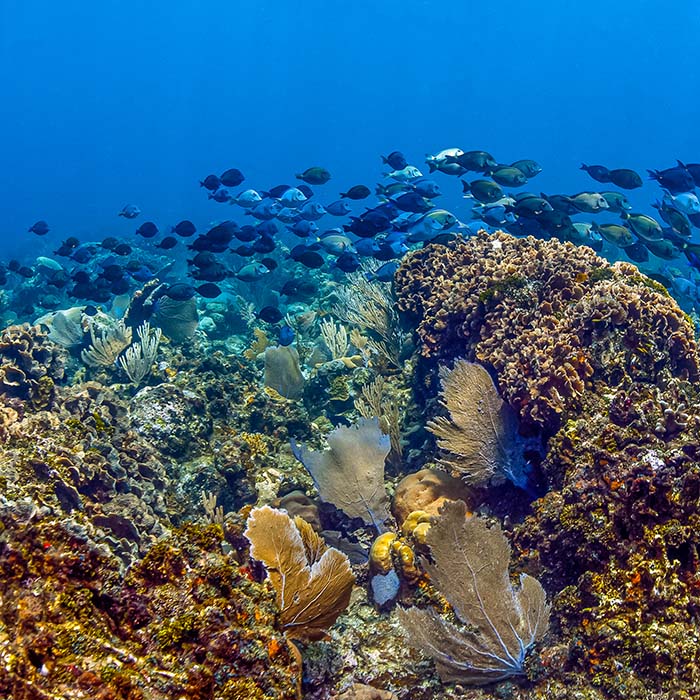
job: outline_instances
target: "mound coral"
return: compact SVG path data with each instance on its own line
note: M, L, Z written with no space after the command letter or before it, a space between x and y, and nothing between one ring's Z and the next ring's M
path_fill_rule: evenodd
M627 375L634 380L656 384L665 372L694 381L700 376L692 324L659 284L641 275L635 266L622 262L612 266L588 248L531 238L517 239L506 234L482 232L472 239L455 241L446 246L432 245L408 255L396 275L397 306L415 323L423 357L451 360L461 355L494 368L504 397L519 413L523 425L554 432L567 412L580 410L585 389L599 378L615 386Z

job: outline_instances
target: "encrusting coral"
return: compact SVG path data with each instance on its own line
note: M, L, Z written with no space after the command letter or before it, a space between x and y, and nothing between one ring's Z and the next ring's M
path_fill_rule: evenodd
M119 700L170 700L174 698L256 698L260 700L291 700L296 697L295 679L298 671L292 651L276 627L276 605L264 587L250 580L246 569L221 550L222 528L188 525L155 544L141 561L122 574L119 561L92 539L92 529L39 514L30 504L0 507L0 524L2 528L0 594L0 696L7 698L92 697Z

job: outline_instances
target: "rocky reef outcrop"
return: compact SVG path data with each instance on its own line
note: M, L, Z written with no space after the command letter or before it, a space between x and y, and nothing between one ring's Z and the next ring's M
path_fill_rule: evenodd
M609 264L586 247L482 232L472 239L426 247L407 256L396 276L396 290L404 321L415 329L421 360L416 381L426 399L436 395L437 367L460 357L479 362L492 372L502 397L518 412L521 433L541 439L542 453L537 467L543 485L526 518L512 527L511 537L520 563L543 582L554 599L554 618L549 647L541 653L543 680L526 697L537 697L569 675L572 692L603 691L610 698L696 697L700 691L698 624L700 609L700 462L700 395L697 384L700 365L693 324L661 286L627 263Z

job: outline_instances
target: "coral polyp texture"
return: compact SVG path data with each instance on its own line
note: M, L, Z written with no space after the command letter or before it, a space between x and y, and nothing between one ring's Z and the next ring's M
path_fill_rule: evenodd
M608 264L589 249L556 242L481 232L475 238L430 246L408 255L396 276L397 301L406 321L414 325L422 359L417 371L429 396L437 396L437 368L461 357L481 363L492 372L501 396L518 412L521 432L541 438L540 497L531 504L530 514L510 532L517 568L538 577L553 600L551 645L540 654L541 669L550 679L539 683L533 697L587 697L598 688L606 698L692 698L700 696L700 648L697 623L700 606L700 397L697 386L699 361L692 321L656 282L626 263ZM569 695L555 695L555 677L573 679Z

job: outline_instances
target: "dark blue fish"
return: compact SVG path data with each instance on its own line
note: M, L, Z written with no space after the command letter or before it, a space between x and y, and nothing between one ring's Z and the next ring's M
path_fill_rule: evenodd
M239 227L235 222L228 220L213 227L205 234L206 238L216 243L227 244L233 239Z
M324 258L317 252L305 246L296 246L290 253L290 257L297 262L302 264L310 269L317 269L323 266L324 262Z
M381 216L385 219L391 220L401 213L397 206L391 201L387 201L373 208L369 209L363 214L363 218L370 219L373 217Z
M305 220L301 220L288 227L288 230L295 235L301 238L305 238L312 234L317 232L319 229L318 225L314 222Z
M695 186L695 182L691 174L686 168L684 164L678 161L678 166L662 170L648 170L650 179L655 180L664 188L669 190L673 195L691 191Z
M272 258L268 257L260 258L260 262L271 271L277 269L278 265L277 261Z
M28 230L28 232L32 232L40 236L46 235L50 230L47 222L43 220L39 220L32 225Z
M285 315L275 306L265 306L257 313L257 317L262 320L268 323L274 324L279 322Z
M354 243L353 247L358 255L365 257L372 256L379 250L379 244L374 238L364 238Z
M232 252L242 257L249 257L253 256L256 252L252 245L242 245L232 250Z
M265 221L256 225L255 229L258 234L272 237L277 234L279 230L277 224L272 221Z
M224 280L229 274L229 273L226 267L220 263L215 263L209 266L192 271L191 276L197 280L202 280L210 282L216 282Z
M346 273L355 272L361 266L361 262L356 253L350 252L345 252L336 258L335 263L335 267Z
M103 239L101 243L101 247L107 250L113 251L119 244L119 239L110 236Z
M228 190L223 188L217 190L214 192L209 194L208 199L212 199L219 203L223 203L231 200L231 196Z
M439 187L435 181L428 179L420 179L411 182L414 191L423 197L431 199L442 195Z
M367 198L371 193L370 189L364 185L355 185L347 190L346 192L340 194L340 198L348 198L352 200L361 200Z
M267 221L273 219L280 212L282 208L279 202L273 200L271 201L265 201L258 204L244 213L247 215L262 221Z
M219 177L213 174L210 174L201 181L200 182L200 186L205 188L210 191L214 192L220 187L221 183Z
M148 221L150 222L145 222L136 230L136 234L141 236L145 238L151 238L158 234L159 231L155 223Z
M134 279L139 282L145 283L153 279L157 276L147 267L145 265L141 265L136 270L128 269L129 275Z
M263 198L279 199L284 193L290 189L290 185L285 184L281 184L273 187L267 191L261 191L260 193Z
M581 164L580 169L586 171L595 181L602 183L608 183L611 181L609 168L601 165L591 165Z
M433 208L433 204L416 192L409 192L391 200L401 211L416 213L426 213Z
M696 164L686 163L685 166L688 171L692 176L696 186L700 186L700 164Z
M190 260L187 261L188 265L193 265L200 268L209 266L217 261L215 255L210 251L201 251Z
M259 253L270 253L275 250L276 244L274 239L268 236L260 236L252 245L253 250Z
M212 299L218 297L222 292L220 288L216 284L209 282L210 283L205 283L196 287L196 291L201 297Z
M366 277L369 281L392 282L395 274L399 266L399 261L392 260L379 267L376 271L366 273Z
M356 217L351 217L351 223L343 225L344 232L350 232L361 238L371 238L380 233L382 229L378 230L372 222Z
M251 225L244 225L239 228L234 234L235 238L242 242L246 243L255 240L259 235L255 227Z
M184 283L178 283L169 286L163 293L163 296L165 296L176 301L186 301L194 297L196 293L196 289L191 285Z
M119 295L124 294L129 291L130 287L129 281L127 277L123 277L115 281L114 281L110 287L110 292L115 295Z
M171 236L167 236L154 247L156 247L165 250L171 249L177 245L177 239Z
M381 156L382 162L388 165L395 170L400 170L404 168L408 165L407 161L404 155L399 151L392 151L389 155L385 156Z
M182 237L189 237L196 233L196 227L191 221L187 220L180 221L176 226L171 228L171 231Z
M245 178L241 171L235 168L232 168L225 171L219 178L222 185L226 187L236 187L242 183L245 179Z
M71 259L80 264L84 264L91 260L95 251L88 247L81 247L76 249L71 256Z
M296 184L296 188L299 190L309 199L314 196L314 192L308 184L304 183Z
M345 201L339 200L325 206L326 212L333 216L344 216L348 214L352 209Z
M295 336L295 332L291 327L287 325L283 325L280 329L279 334L279 344L282 346L289 346L294 340Z

